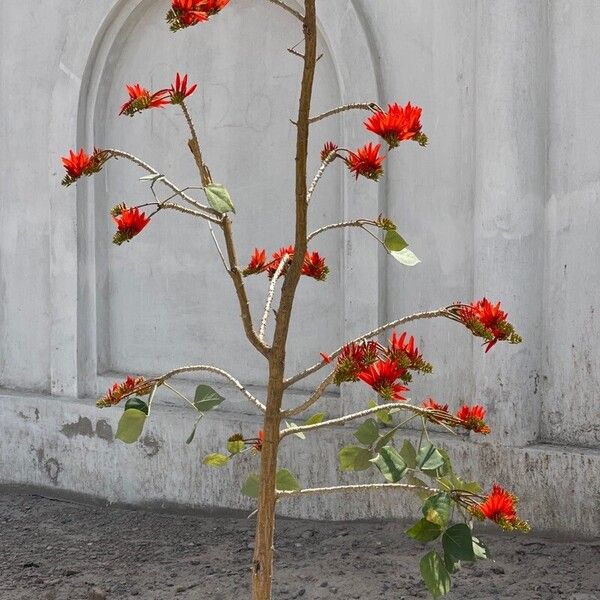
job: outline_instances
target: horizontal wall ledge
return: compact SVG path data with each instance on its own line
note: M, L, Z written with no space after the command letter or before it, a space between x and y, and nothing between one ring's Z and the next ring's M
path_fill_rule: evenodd
M98 410L93 401L9 392L0 392L0 415L4 432L0 439L0 485L50 487L59 492L81 494L106 502L142 506L219 507L252 511L253 503L238 492L247 474L258 470L258 459L249 453L225 468L215 469L202 465L202 459L207 453L223 451L227 437L238 431L251 438L260 426L259 415L218 412L207 415L191 444L184 443L194 424L194 412L176 405L156 404L144 434L138 443L128 446L114 439L120 408ZM537 531L595 536L600 535L600 523L597 519L597 499L600 495L600 481L589 474L600 472L600 451L542 444L516 448L444 436L439 438L450 454L457 472L489 484L496 481L516 492L521 500L521 513ZM362 493L353 496L332 494L289 500L281 503L279 510L282 515L325 520L346 520L372 518L408 518L417 515L418 505L411 496L387 492ZM325 486L369 481L362 475L339 473L336 454L342 445L352 443L351 428L334 428L313 434L305 441L289 437L282 450L280 464L297 475L304 487Z

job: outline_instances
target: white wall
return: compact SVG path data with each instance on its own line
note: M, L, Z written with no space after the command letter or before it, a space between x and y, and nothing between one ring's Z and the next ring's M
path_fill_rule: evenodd
M597 296L600 291L598 220L600 117L597 109L600 6L595 0L453 0L320 0L321 48L314 112L352 101L411 101L423 106L428 149L408 143L390 155L382 184L354 180L335 165L323 180L311 217L314 227L355 215L375 216L381 211L393 217L424 263L413 269L400 268L359 232L327 234L314 247L327 256L333 274L325 284L303 280L292 333L290 373L382 320L486 294L502 300L525 340L520 347L499 346L484 357L479 344L450 322L419 324L412 328L435 367L434 376L414 380L414 397L433 395L453 404L476 401L488 406L494 432L484 446L465 444L474 472L489 470L508 485L514 484L537 510L531 519L548 528L590 528L582 510L566 522L556 507L570 507L573 491L585 506L590 499L578 472L561 479L565 463L597 468L600 445ZM51 485L85 492L72 440L60 432L84 405L71 399L96 397L116 372L157 373L186 362L215 362L260 388L265 364L244 342L231 289L203 226L179 215L161 215L134 243L113 247L108 209L115 203L144 201L137 170L119 160L93 180L64 190L59 157L71 146L119 146L140 155L176 180L195 185L194 167L184 145L185 128L176 110L150 111L131 119L116 116L127 82L138 80L154 87L169 82L175 70L187 71L200 89L190 101L214 177L229 186L237 205L236 229L242 259L258 244L273 249L290 241L293 176L293 118L300 63L285 50L300 39L294 19L261 0L236 0L212 23L172 35L163 21L166 0L69 0L41 4L7 3L0 26L0 364L0 386L13 392L3 397L0 481ZM369 139L356 112L314 125L312 155L330 138L352 147ZM157 477L159 462L147 470L153 497L189 503L223 503L214 483L196 483L172 498ZM58 478L39 479L37 459L51 448L62 466ZM153 427L167 462L185 451L157 422ZM113 448L94 428L91 435L77 440L96 455L110 457ZM334 452L309 474L323 484L337 477ZM259 314L266 281L248 279L255 315ZM49 418L41 423L19 405L34 399ZM225 421L252 410L232 395ZM142 501L125 483L107 498ZM362 514L351 507L327 508L323 514L341 517ZM356 385L343 394L344 402L365 402ZM506 461L473 458L478 447L487 457L501 452ZM119 414L110 411L96 415L115 424ZM295 458L298 472L306 471L301 448ZM329 411L338 412L340 400L331 397ZM523 485L521 468L535 471ZM384 502L381 514L398 514ZM220 444L207 433L207 446ZM181 415L182 433L189 422Z

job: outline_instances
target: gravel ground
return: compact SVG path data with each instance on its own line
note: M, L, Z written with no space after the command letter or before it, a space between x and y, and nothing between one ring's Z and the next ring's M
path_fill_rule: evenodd
M0 492L0 600L92 600L134 598L153 600L243 600L248 598L248 570L251 559L254 522L238 514L200 512L195 515L169 514L54 500L30 493ZM419 580L418 559L424 553L422 546L403 535L404 526L396 522L325 523L280 519L278 525L275 600L361 599L400 600L429 597ZM454 600L541 599L600 600L600 542L555 541L530 535L500 535L488 532L481 535L496 559L466 566L454 579L453 592L446 598Z

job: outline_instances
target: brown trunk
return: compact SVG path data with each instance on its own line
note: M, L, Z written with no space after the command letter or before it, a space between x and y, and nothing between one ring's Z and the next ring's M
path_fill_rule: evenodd
M272 600L273 550L275 523L276 481L280 423L282 415L281 410L283 400L286 346L295 293L299 281L306 248L307 226L307 163L310 111L316 61L316 17L315 0L305 0L304 36L305 40L304 65L297 123L295 204L296 208L295 251L282 287L280 304L276 315L275 330L269 360L269 377L264 428L264 441L261 456L260 490L258 502L257 526L252 574L252 600Z

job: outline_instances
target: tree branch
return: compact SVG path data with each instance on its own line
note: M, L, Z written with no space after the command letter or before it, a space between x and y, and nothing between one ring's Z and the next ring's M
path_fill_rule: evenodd
M151 166L139 158L127 152L116 149L107 149L106 152L112 156L124 158L139 166L147 172L160 178L160 181L166 186L187 202L202 212L203 218L214 223L221 223L221 215L213 209L198 202L186 194L184 191L180 189L168 179Z
M263 316L259 331L259 340L264 343L264 338L266 326L274 295L277 281L283 272L290 258L288 254L285 254L282 258L272 278L270 283Z
M278 499L289 498L297 496L301 496L319 494L348 492L380 490L393 490L397 489L413 491L425 491L434 494L441 492L442 490L426 486L398 483L373 483L369 484L360 484L336 486L329 487L309 488L285 491L279 490L276 493Z
M341 222L325 226L311 233L307 238L307 242L308 242L315 237L320 234L329 230L340 228L351 227L359 227L363 228L366 224L367 225L377 226L376 222L372 220L364 219L356 219L358 220Z
M450 317L447 308L443 308L437 310L417 313L395 320L380 326L345 344L328 355L333 359L337 357L342 351L345 346L351 343L357 343L363 340L372 338L387 330L402 324L417 320L426 319L430 319L438 317ZM284 389L288 387L323 368L327 364L324 360L287 379L284 382Z
M357 109L360 110L369 110L373 112L377 111L382 109L374 102L369 102L367 103L353 103L334 108L330 110L309 119L309 123L312 124L317 122L328 117L344 112Z
M292 409L284 411L284 417L290 417L299 414L307 410L318 401L329 386L333 383L335 375L335 371L333 371L321 382L313 394L303 403Z
M234 377L223 369L209 365L190 365L171 370L155 380L157 385L161 385L174 376L185 373L199 371L205 371L215 373L222 376L227 379L248 399L258 408L264 412L266 407L256 398Z
M439 419L455 425L461 425L462 421L456 417L443 411L415 406L411 404L403 402L394 402L380 405L354 413L337 418L324 421L310 425L295 426L283 430L280 434L282 438L288 435L304 432L331 426L342 425L350 421L374 414L383 410L387 410L392 409L400 411L408 411L420 416L431 417L428 420L435 422ZM291 414L297 414L296 412Z
M281 0L267 0L276 5L281 7L281 8L294 16L302 22L304 21L304 16L298 11L291 7Z

